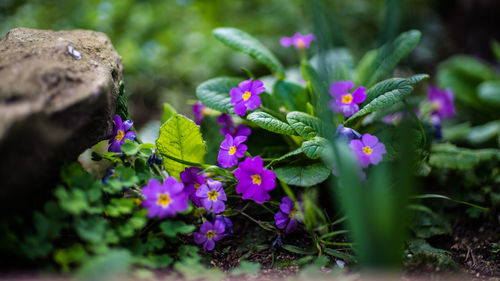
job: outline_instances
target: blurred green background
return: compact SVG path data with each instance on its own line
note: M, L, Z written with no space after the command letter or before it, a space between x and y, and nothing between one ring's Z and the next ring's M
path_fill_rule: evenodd
M163 102L169 102L182 113L190 115L187 100L194 99L195 87L207 79L221 75L244 75L240 67L246 67L257 75L266 75L266 70L245 56L230 50L215 39L210 32L215 28L222 26L233 26L254 35L278 55L287 66L297 62L295 50L280 48L279 41L280 36L290 36L297 31L304 33L312 31L312 24L316 16L308 1L294 0L198 0L88 0L84 1L60 0L0 0L0 33L2 37L10 28L19 27L60 30L65 29L91 29L106 33L123 59L126 88L134 121L140 127L149 120L160 118ZM468 52L489 58L488 39L500 30L496 28L494 11L498 9L498 1L478 0L467 1L395 0L373 0L335 1L324 1L324 12L331 30L332 46L349 46L357 59L365 51L375 47L392 38L402 31L414 28L424 31L421 43L408 63L416 71L432 73L440 60L458 52ZM474 26L475 20L481 21ZM465 28L461 22L467 22Z

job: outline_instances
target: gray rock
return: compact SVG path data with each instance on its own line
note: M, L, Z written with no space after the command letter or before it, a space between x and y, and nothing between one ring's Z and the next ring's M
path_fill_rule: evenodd
M49 192L59 177L59 171L62 164L76 160L77 156L87 148L100 141L109 137L112 127L112 118L114 114L119 83L122 78L122 68L121 58L116 52L107 36L102 33L87 30L55 31L38 30L25 28L17 28L9 31L0 41L0 184L2 198L12 201L11 205L36 203L30 199Z

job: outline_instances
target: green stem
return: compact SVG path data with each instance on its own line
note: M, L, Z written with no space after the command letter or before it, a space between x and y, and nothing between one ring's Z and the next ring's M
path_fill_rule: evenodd
M411 115L417 124L419 128L422 135L423 144L423 148L424 150L427 145L427 141L425 132L423 127L422 124L419 119L413 111L414 110L408 109L408 111ZM403 100L403 102L408 108L409 106L406 100Z
M165 157L182 164L189 166L193 166L197 167L206 168L210 167L210 165L198 163L187 161L171 156L167 154L161 154Z

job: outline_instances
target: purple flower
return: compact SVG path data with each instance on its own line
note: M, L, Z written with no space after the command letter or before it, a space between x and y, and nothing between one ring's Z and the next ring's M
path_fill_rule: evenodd
M453 92L448 88L443 90L437 89L439 88L433 86L429 88L428 95L428 101L432 104L433 110L433 114L436 114L442 119L449 117L453 117L455 114L455 109L453 101L454 97Z
M149 210L147 217L152 217L157 216L161 219L170 216L175 216L177 212L185 211L188 207L188 195L183 191L184 185L173 177L169 177L162 183L155 179L149 180L148 184L141 191L146 198L141 205Z
M342 112L345 117L348 117L359 111L359 107L358 104L363 102L366 98L365 89L364 87L359 87L351 93L348 92L355 87L353 81L339 81L331 84L329 91L333 98L329 103L329 107L333 112L338 113Z
M218 156L218 163L224 168L228 168L232 167L238 163L238 158L244 157L247 146L243 143L247 140L247 136L238 136L233 139L232 135L227 134L224 141L220 144L220 150Z
M274 218L276 222L276 226L281 229L286 229L284 233L288 234L292 232L297 228L298 222L302 222L298 215L298 211L295 207L295 205L291 198L287 196L282 198L282 202L280 205L280 211L275 214Z
M117 174L114 169L109 169L111 170L108 170L106 174L102 179L102 183L105 184L108 182L109 178L114 178L119 179L119 178Z
M311 41L315 40L315 36L312 34L301 35L300 33L295 33L293 37L282 37L280 40L280 44L284 47L289 47L293 45L296 49L305 49L309 48Z
M109 152L117 152L117 153L121 152L121 147L125 140L126 139L133 141L137 135L133 131L129 131L133 124L133 122L129 120L122 122L120 115L115 115L113 120L114 126L112 134L109 143L110 145L108 149Z
M185 192L189 195L189 199L193 202L194 205L198 207L203 207L199 197L196 194L200 187L206 184L205 181L205 177L201 174L202 169L198 167L188 167L184 171L180 173L180 179L184 184L185 188Z
M227 217L222 215L216 215L215 217L215 221L221 221L224 225L225 226L224 237L227 236L231 235L233 234L232 225L233 225L231 220Z
M437 140L442 140L443 137L442 132L441 120L439 116L437 115L431 115L430 117L432 125L433 125L434 133L434 138Z
M224 113L218 116L217 120L218 124L222 124L223 126L220 130L221 134L225 136L227 134L229 134L234 138L238 136L248 136L251 134L251 130L247 127L246 126L241 124L236 127L230 115Z
M337 129L335 136L343 139L348 142L354 139L359 139L362 137L361 134L354 130L350 128L345 127L341 124L340 124Z
M208 251L213 250L215 246L215 241L219 241L221 239L225 236L224 231L225 233L225 224L221 220L217 220L213 223L208 221L204 223L200 226L200 232L196 232L193 234L194 240L197 244L203 244L203 250Z
M382 155L386 153L385 145L379 142L377 137L369 134L364 134L361 140L351 140L350 145L351 149L354 151L358 158L362 167L366 168L370 163L376 165L381 161L383 157Z
M223 201L226 201L227 199L226 195L222 186L222 183L208 178L207 180L207 184L201 186L196 193L196 196L199 198L202 205L205 209L209 211L211 209L216 214L221 212L225 210L225 205Z
M238 181L236 191L238 194L242 194L242 199L252 199L257 203L261 204L270 199L269 191L275 188L275 172L263 168L263 160L258 156L253 158L247 157L244 161L239 164L238 168L233 172Z
M192 112L195 117L195 123L198 125L202 124L201 123L201 121L204 115L204 111L205 107L200 101L196 101L196 102L192 107Z
M230 103L234 105L234 110L237 115L244 116L247 109L252 110L260 106L261 104L261 100L259 96L262 93L266 90L263 86L263 82L258 80L252 81L253 77L248 80L246 80L240 83L237 88L232 88L230 92L231 98Z

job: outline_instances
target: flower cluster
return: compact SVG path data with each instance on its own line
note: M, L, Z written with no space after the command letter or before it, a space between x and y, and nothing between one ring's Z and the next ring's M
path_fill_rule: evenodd
M312 34L301 35L300 33L296 33L291 37L282 37L280 40L280 44L284 47L289 47L293 45L296 49L305 49L309 48L310 44L314 39L315 41L315 36Z
M126 139L133 141L136 137L135 132L129 131L134 123L130 120L123 121L119 115L115 115L113 120L114 126L112 134L109 140L109 145L108 152L114 152L121 153L121 147L124 143Z
M262 81L257 80L253 82L253 78L248 79L240 83L237 88L232 88L230 92L231 100L230 99L231 104L234 104L234 110L235 114L242 116L246 114L247 109L253 110L260 106L262 102L259 95L266 91Z
M280 211L275 214L274 218L276 222L276 226L281 229L285 229L285 233L288 234L297 229L298 223L302 221L299 215L299 211L297 210L293 201L290 197L287 196L282 198L282 202L280 205Z
M345 117L349 117L359 111L359 107L358 104L362 103L366 98L365 87L357 87L352 93L348 92L354 88L354 83L351 81L339 81L331 84L329 91L333 98L329 103L329 106L332 111L336 113L342 113Z
M232 118L229 114L223 114L219 115L217 119L218 124L220 124L224 126L220 129L220 133L224 136L228 134L232 136L234 138L238 136L247 136L247 137L251 134L251 130L249 128L242 124L235 126L235 125Z

